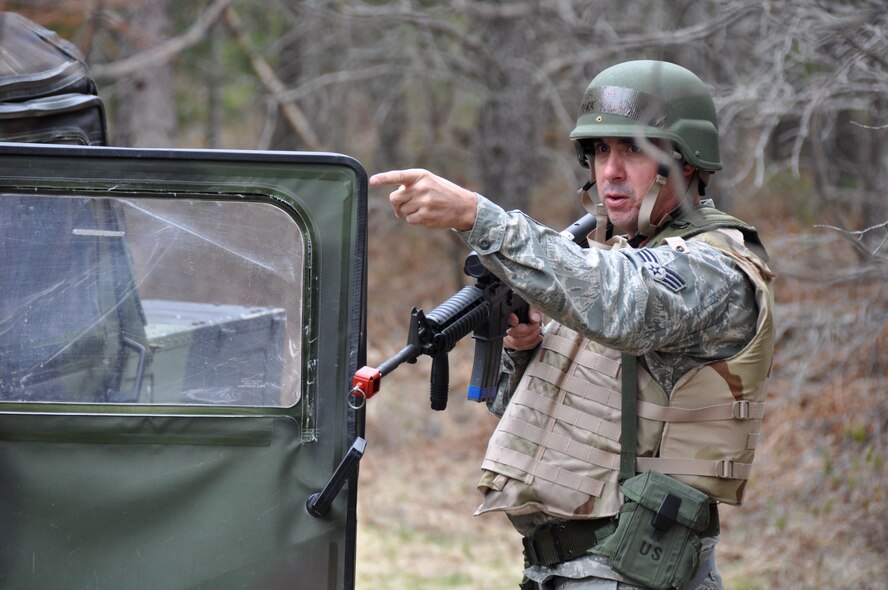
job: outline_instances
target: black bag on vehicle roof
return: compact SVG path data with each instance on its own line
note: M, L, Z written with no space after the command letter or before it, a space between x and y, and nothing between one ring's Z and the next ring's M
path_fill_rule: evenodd
M108 139L104 106L82 55L76 46L49 30L16 13L2 12L0 16L0 122L0 141L78 144L83 145L107 145Z

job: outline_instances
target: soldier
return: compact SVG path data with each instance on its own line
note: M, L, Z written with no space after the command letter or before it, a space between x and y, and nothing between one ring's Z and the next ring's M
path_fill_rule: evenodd
M721 212L701 198L711 173L721 169L715 106L703 82L687 69L665 62L637 61L618 64L599 73L587 88L572 135L581 164L591 171L583 202L600 217L592 248L585 249L517 211L507 212L485 198L423 170L390 171L372 176L371 186L400 185L389 197L397 216L412 224L454 228L490 270L552 320L543 328L537 311L526 324L511 316L498 397L488 406L502 418L489 443L479 487L485 496L477 514L504 511L523 538L526 567L521 588L558 589L625 588L722 588L714 557L718 533L718 503L741 504L761 421L774 340L772 277L764 250L754 228ZM626 234L610 236L610 226ZM596 185L597 204L589 194Z

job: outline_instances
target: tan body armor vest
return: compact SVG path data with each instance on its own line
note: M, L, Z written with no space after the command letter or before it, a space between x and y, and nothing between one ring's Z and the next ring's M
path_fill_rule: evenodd
M596 343L554 322L527 368L490 442L482 468L484 472L479 488L486 497L477 513L500 510L516 516L542 512L556 518L601 518L617 514L623 501L619 488L621 414L621 354ZM762 417L774 342L772 274L763 261L743 246L740 231L729 229L700 233L693 238L708 242L736 261L755 285L758 316L755 336L739 353L729 358L696 367L683 376L668 395L638 363L638 395L637 472L656 470L670 475L708 494L711 500L740 505L749 475ZM663 241L681 252L683 238L672 236Z

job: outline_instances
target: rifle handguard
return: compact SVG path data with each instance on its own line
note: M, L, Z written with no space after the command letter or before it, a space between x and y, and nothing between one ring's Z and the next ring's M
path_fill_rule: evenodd
M459 340L466 336L487 320L490 312L490 305L486 298L483 290L475 286L466 286L426 315L429 324L434 331L431 345L433 350L422 352L433 355L442 352L449 352Z

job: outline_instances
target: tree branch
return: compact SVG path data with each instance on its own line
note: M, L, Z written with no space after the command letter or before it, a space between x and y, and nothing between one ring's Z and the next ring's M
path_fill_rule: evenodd
M678 46L708 37L723 29L733 22L759 11L761 7L751 3L730 8L712 19L698 24L680 29L668 30L657 32L648 31L635 35L616 35L607 42L593 48L587 52L562 56L551 60L542 66L542 71L551 76L564 69L578 65L597 62L605 55L635 48ZM587 35L589 31L575 26L581 34Z
M224 21L232 33L237 44L248 56L252 67L257 76L269 92L272 98L276 102L290 127L299 137L308 150L318 150L321 146L319 139L312 126L303 112L298 106L294 100L285 98L286 86L278 77L271 66L263 56L253 49L243 27L239 17L232 7L225 10Z
M90 66L91 72L96 79L118 79L132 74L140 70L160 65L169 61L184 51L202 41L207 35L211 27L234 0L216 0L184 34L170 39L150 49L108 64L96 64Z
M888 221L886 221L861 230L852 231L829 225L815 225L815 228L820 228L829 229L838 232L856 248L871 257L879 257L881 251L888 241ZM867 247L863 244L868 235L876 235L877 230L882 230L885 235L881 238L873 249Z

